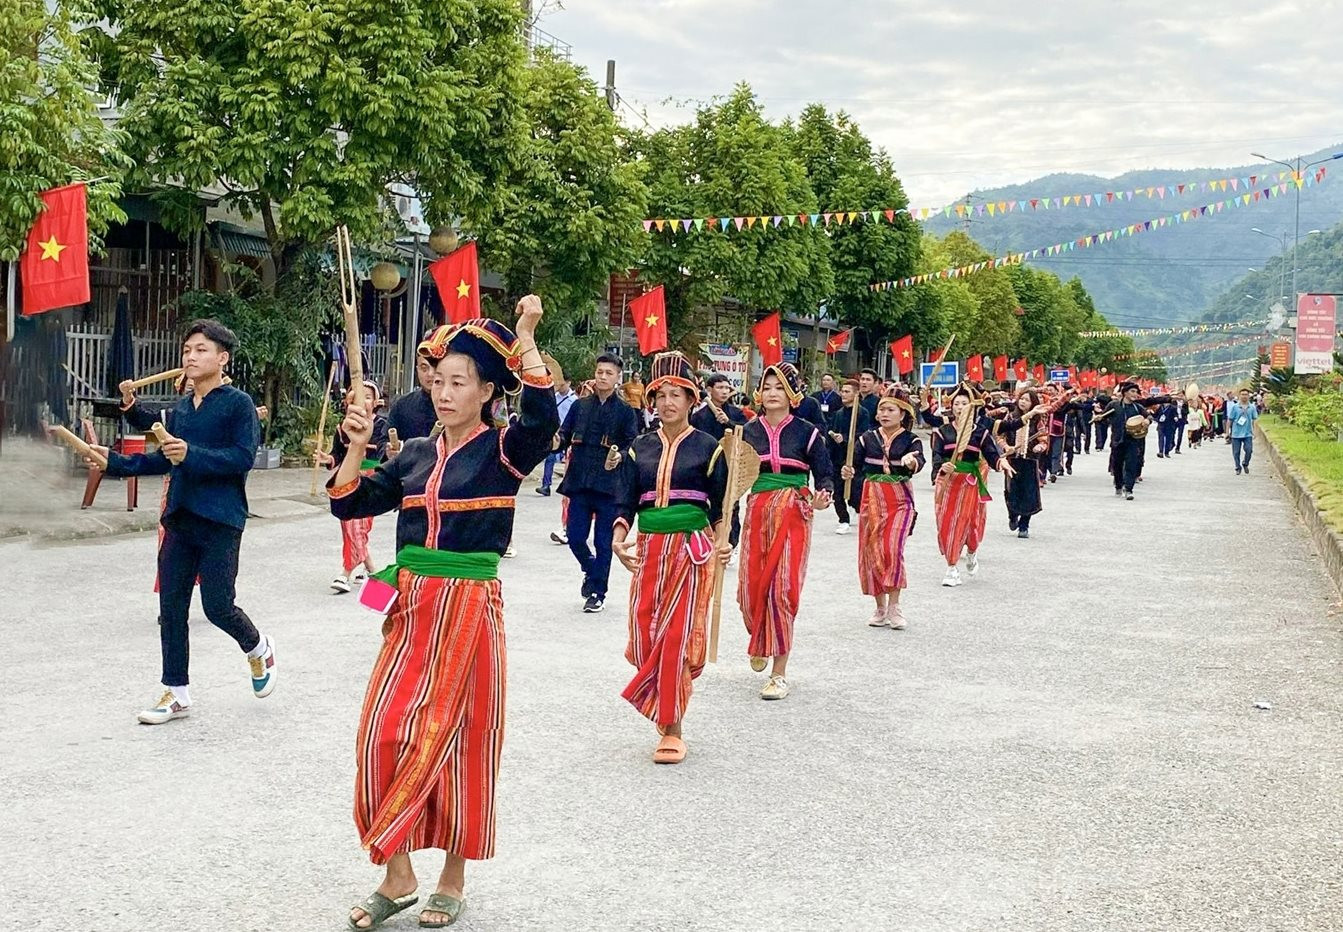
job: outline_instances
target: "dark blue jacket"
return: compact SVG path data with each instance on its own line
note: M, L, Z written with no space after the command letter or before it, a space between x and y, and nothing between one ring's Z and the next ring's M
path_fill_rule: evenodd
M231 386L220 386L205 396L197 408L194 395L187 395L171 409L166 427L173 435L187 442L187 455L180 465L173 466L160 450L147 454L122 455L109 451L107 474L114 476L171 475L163 518L182 511L241 530L245 524L247 509L245 486L247 472L252 468L260 438L259 424L254 403L247 394Z
M573 402L560 429L557 450L562 451L571 447L570 461L559 489L561 495L571 496L576 493L589 492L616 496L619 492L620 473L616 470L606 470L605 464L611 445L623 451L639 436L639 418L634 410L614 393L603 403L595 393Z

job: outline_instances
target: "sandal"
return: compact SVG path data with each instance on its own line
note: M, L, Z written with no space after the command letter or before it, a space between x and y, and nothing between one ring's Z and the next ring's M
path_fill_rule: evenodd
M394 915L418 903L418 895L413 893L393 900L376 891L361 903L350 908L361 909L370 921L368 925L359 925L357 920L351 916L347 917L348 928L357 932L366 932L371 929L375 929Z
M465 900L456 898L446 894L434 893L429 896L425 907L421 912L419 922L420 928L444 928L451 925L457 921L465 907ZM437 912L449 917L445 920L427 920L423 918L425 912Z
M664 735L653 755L654 762L658 764L678 764L685 759L687 751L686 743L678 736Z

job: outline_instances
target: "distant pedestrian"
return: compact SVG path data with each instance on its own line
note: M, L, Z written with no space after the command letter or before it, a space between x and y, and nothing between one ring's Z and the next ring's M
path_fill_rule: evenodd
M1249 474L1253 448L1253 426L1259 415L1258 407L1250 400L1250 393L1248 389L1242 389L1238 394L1238 399L1227 406L1226 419L1229 425L1229 434L1236 474Z
M560 422L562 425L570 409L578 396L567 379L560 378L555 381L555 392L557 409ZM556 449L547 457L544 463L541 483L537 490L538 495L550 496L555 466L563 459L564 454Z

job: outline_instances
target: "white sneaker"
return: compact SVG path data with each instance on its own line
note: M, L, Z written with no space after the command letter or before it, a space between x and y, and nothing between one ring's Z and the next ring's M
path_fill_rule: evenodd
M979 563L977 553L973 552L968 552L966 559L967 574L974 577L978 573Z
M886 614L886 619L890 627L894 630L906 630L906 620L903 614L902 608L898 602L890 602Z
M775 674L771 674L769 680L763 688L760 695L762 699L769 700L779 700L787 697L789 693L789 687L787 681L783 676Z
M962 585L962 580L959 571L955 566L950 566L942 582L942 586L947 587L955 587Z
M349 593L351 589L350 581L346 576L338 575L330 582L330 588L338 593Z
M177 701L171 689L165 689L161 697L154 706L139 713L137 717L140 723L148 725L156 725L163 724L173 719L186 717L189 713L189 706L185 706Z
M557 545L567 545L568 543L567 533L562 530L558 532L551 532L550 536L550 540Z
M504 558L514 558L516 555L516 551L511 541L507 547L503 555Z
M360 585L368 578L370 572L362 563L354 568L349 575L348 580L351 586Z
M886 612L879 608L875 609L867 624L872 627L883 627L887 625L887 617Z
M850 533L851 529L851 525L848 523L840 523L836 528L834 533L837 535L846 535Z

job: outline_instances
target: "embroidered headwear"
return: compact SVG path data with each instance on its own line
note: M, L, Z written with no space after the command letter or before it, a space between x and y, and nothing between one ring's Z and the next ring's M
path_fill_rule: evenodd
M417 354L436 364L450 352L466 354L475 363L481 379L495 384L495 398L502 394L515 394L522 389L518 374L521 364L517 338L511 330L499 322L484 317L455 324L445 324L433 330L418 346Z
M766 379L773 373L781 382L790 407L796 408L804 396L804 385L798 369L792 363L780 362L766 367L759 380L754 396L755 403L758 408L762 405L761 397Z
M670 351L657 354L652 361L649 380L645 386L645 397L650 405L661 387L669 385L678 386L686 389L690 392L693 399L698 400L703 396L703 391L695 372L688 359L679 351Z
M911 425L916 417L916 412L907 392L900 389L892 389L877 401L877 408L878 412L883 406L889 406L897 408L906 415Z

